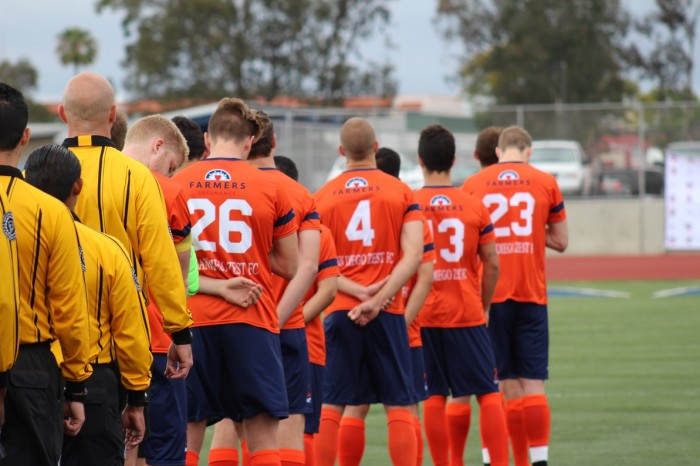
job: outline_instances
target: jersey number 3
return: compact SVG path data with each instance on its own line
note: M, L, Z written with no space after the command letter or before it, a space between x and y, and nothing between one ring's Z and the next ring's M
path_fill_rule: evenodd
M217 219L217 207L209 200L205 198L188 199L187 205L191 215L198 211L204 212L201 218L193 225L191 230L196 250L215 251L218 243L225 252L241 254L245 253L252 245L252 230L248 224L241 220L231 220L230 215L235 210L244 216L252 216L252 208L246 200L236 199L226 199L218 209L218 236L217 241L206 240L202 237L203 231ZM231 241L232 234L239 236L238 241Z

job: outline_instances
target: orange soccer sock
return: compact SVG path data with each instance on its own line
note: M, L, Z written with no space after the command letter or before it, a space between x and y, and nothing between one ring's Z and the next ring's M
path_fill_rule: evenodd
M244 439L241 442L241 460L242 466L250 466L250 453L248 449L247 443Z
M209 466L238 466L238 450L234 448L216 448L210 450L208 462Z
M314 442L315 460L316 466L334 466L336 459L338 448L338 437L339 425L341 418L341 413L329 408L322 408L319 432L315 437Z
M449 463L448 459L449 445L445 412L446 397L442 396L432 396L423 402L423 420L425 429L425 433L434 466L447 466Z
M362 419L350 417L344 417L340 420L338 439L338 462L339 466L359 466L361 462L365 447L365 423Z
M523 398L514 398L506 401L506 416L508 432L514 457L515 466L529 466L529 449L523 414Z
M422 432L422 427L421 422L419 417L415 416L413 417L414 424L414 428L416 433L417 445L417 459L416 466L422 466L423 462L424 454L424 442Z
M280 454L278 450L260 450L250 454L250 466L281 466Z
M480 429L482 433L483 443L488 450L491 466L508 466L508 434L502 398L501 394L497 392L484 395L482 395L477 398L480 405Z
M450 466L461 466L464 464L463 457L470 426L471 414L471 407L469 403L463 403L451 402L446 405L445 413L447 428L448 440L450 455Z
M546 462L548 458L548 446L551 420L550 415L550 411L546 395L542 394L536 394L523 396L523 416L525 428L529 445L530 458L533 464L542 461Z
M186 452L185 465L188 466L197 466L199 461L199 453L196 452L191 450L187 450Z
M304 451L301 450L284 448L279 450L279 455L281 462L281 466L305 466L305 456Z
M308 434L304 433L304 449L306 466L315 466L314 449L314 434Z
M393 464L402 466L415 464L417 456L417 443L412 413L408 409L402 408L393 408L387 413L388 423L388 441L389 453Z

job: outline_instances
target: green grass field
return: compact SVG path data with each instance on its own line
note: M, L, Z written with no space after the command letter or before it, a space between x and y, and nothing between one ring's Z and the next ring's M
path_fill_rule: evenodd
M618 282L581 282L551 283L550 287L560 286L593 288L628 292L632 296L627 299L576 297L550 299L550 380L547 387L552 413L552 431L550 449L550 464L556 466L602 465L626 466L693 465L700 464L700 295L657 299L651 298L654 291L700 283L669 281L622 281ZM385 414L377 405L367 420L367 444L362 465L369 466L390 464L386 444ZM473 403L472 426L465 455L465 465L481 465L477 404ZM426 443L424 465L432 465ZM205 451L199 464L207 464Z

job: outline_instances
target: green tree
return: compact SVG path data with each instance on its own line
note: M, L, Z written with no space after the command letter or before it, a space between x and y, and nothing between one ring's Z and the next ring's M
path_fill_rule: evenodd
M21 58L14 63L7 60L0 61L0 82L3 82L19 90L24 94L29 110L30 120L33 122L44 122L56 120L56 116L51 114L43 105L39 104L33 100L30 94L37 88L38 76L38 72L28 59Z
M58 42L56 50L60 60L63 65L72 65L74 74L77 74L80 66L92 64L96 58L98 50L97 43L88 30L75 27L69 28L60 33L58 37Z
M591 102L622 99L625 88L623 74L627 69L629 46L625 45L631 19L618 0L438 0L436 23L446 39L463 45L462 66L458 75L467 94L492 96L498 104L514 104L568 102Z
M244 98L261 96L270 99L282 95L332 100L354 92L357 84L352 77L370 71L359 66L358 42L369 38L390 18L386 5L390 0L234 0L98 0L97 11L108 9L125 12L123 27L127 37L134 37L127 47L127 57L124 64L129 70L126 87L138 95L167 99L194 98L213 99L229 93Z
M693 73L697 23L700 16L700 0L656 0L655 4L656 8L638 22L637 31L650 39L652 45L644 50L640 47L635 48L637 66L642 70L642 76L655 82L655 95L662 100L676 100L680 97L685 99L693 95Z

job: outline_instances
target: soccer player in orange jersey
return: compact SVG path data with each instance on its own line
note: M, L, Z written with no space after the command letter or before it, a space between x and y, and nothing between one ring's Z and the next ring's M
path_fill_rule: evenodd
M220 297L199 293L188 299L195 321L193 349L198 361L188 387L195 395L196 405L188 408L191 428L200 435L206 424L224 418L242 421L251 455L251 465L280 464L277 436L279 420L288 417L288 405L279 339L279 320L272 290L272 272L289 280L296 274L298 259L295 214L279 180L244 162L255 139L260 135L261 121L240 99L223 98L211 118L205 138L210 149L210 156L177 173L172 179L184 185L192 226L193 241L197 254L201 278L227 279L242 276L259 283L265 290L257 303L246 308L231 304Z
M480 405L480 425L493 465L508 466L507 434L501 396L499 392L495 359L487 328L488 317L491 299L498 275L498 261L492 224L487 210L478 198L466 194L451 184L450 172L455 160L455 137L442 125L430 125L422 131L419 142L419 160L425 176L425 185L416 195L433 232L436 255L433 285L421 315L421 333L424 344L427 378L430 397L424 404L426 432L434 463L438 465L449 464L455 466L463 464L463 455L470 423L470 398L475 395ZM484 264L483 277L479 280L479 259ZM452 397L445 408L445 402L448 395Z
M322 311L333 302L337 292L337 284L339 273L336 250L332 235L328 228L321 224L320 248L319 252L318 271L314 284L303 299L303 316L305 321L309 359L311 366L311 397L313 408L312 412L305 414L304 439L304 449L306 460L306 466L314 466L314 437L318 432L320 420L322 401L323 379L326 358L325 345L325 336L321 316ZM298 173L295 163L289 158L282 156L274 156L275 164L278 170L296 181L298 180Z
M432 287L435 256L432 234L428 225L424 220L423 245L423 259L417 272L402 289L402 298L405 302L405 314L412 365L413 381L417 402L425 400L428 395L423 351L418 314ZM359 465L364 451L365 443L365 420L369 410L369 404L355 406L346 406L340 423L338 453L340 466ZM382 147L377 152L375 156L377 168L387 174L399 178L401 163L400 156L390 148ZM423 465L423 441L422 430L417 403L410 407L414 416L417 444L417 465Z
M276 146L276 137L273 123L263 111L256 111L262 127L260 136L256 139L247 158L248 162L279 182L290 201L293 208L298 239L299 265L296 273L291 281L277 275L272 276L273 291L281 327L280 338L289 405L289 418L280 422L279 435L280 457L284 465L304 464L304 426L305 414L312 412L311 377L304 318L301 303L302 299L312 285L317 276L320 238L320 221L314 198L304 186L276 169L275 162L273 157ZM221 435L221 430L217 427L212 442L213 446L210 455L226 457L232 456L235 443ZM228 427L226 434L230 437L231 431Z
M462 189L479 197L490 210L495 232L502 273L499 278L494 294L491 312L490 329L496 355L499 374L508 412L521 410L533 466L547 465L550 427L550 413L543 382L548 378L548 354L549 348L546 283L544 266L545 246L561 252L568 246L568 230L563 199L554 177L527 165L532 152L530 135L521 127L504 128L499 138L498 153L499 162L470 177L465 181Z
M374 156L378 146L373 128L365 119L351 118L341 127L339 152L347 158L347 170L320 189L315 195L322 221L333 233L341 273L350 280L365 287L380 282L377 292L361 301L339 283L339 291L324 320L328 361L324 386L324 403L318 447L316 457L318 466L334 464L336 454L338 423L345 406L377 402L383 403L387 412L389 428L389 452L394 464L415 464L417 453L413 417L408 407L415 403L403 300L397 299L383 311L384 302L398 294L420 265L423 247L423 222L414 194L406 184L376 169Z

